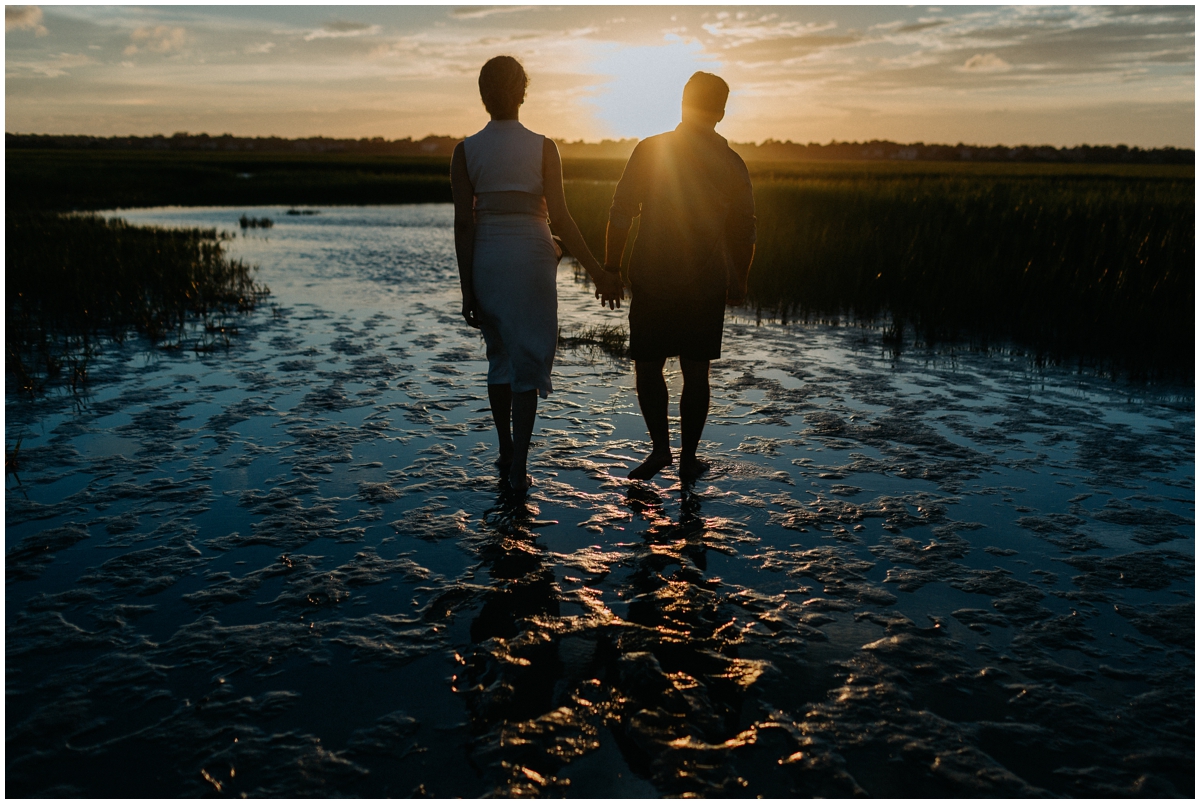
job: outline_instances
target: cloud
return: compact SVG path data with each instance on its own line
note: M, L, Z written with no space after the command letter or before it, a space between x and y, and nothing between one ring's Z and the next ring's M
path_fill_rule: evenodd
M304 37L304 41L312 41L317 39L330 38L352 37L378 34L381 30L381 26L349 21L332 21L327 23L320 29L311 32Z
M703 30L712 36L731 40L730 45L734 47L751 43L777 39L798 39L831 30L838 26L834 21L821 24L784 21L777 21L769 17L753 21L727 21L728 14L721 13L717 16L721 21L702 25Z
M992 53L987 54L977 54L967 59L965 63L959 69L970 72L1005 72L1012 69L1012 65Z
M497 14L511 13L525 11L532 9L532 6L493 6L489 7L480 7L456 9L450 12L450 16L456 19L478 19Z
M143 49L149 51L157 53L167 53L181 48L186 39L186 31L181 27L160 26L152 27L147 26L139 27L131 35L132 43L126 47L124 51L125 55L132 55Z
M41 24L44 16L39 6L5 6L6 32L16 30L32 30L36 36L45 36L49 31Z
M362 32L372 27L367 24L350 21L331 21L324 26L325 30L336 33L343 33Z
M474 131L487 119L474 94L479 65L497 52L510 52L525 61L535 84L523 116L534 129L575 139L653 134L677 124L680 86L696 68L719 72L737 92L720 132L734 140L864 138L1077 142L1090 139L1184 145L1194 142L1194 7L1055 7L908 9L893 6L851 9L775 6L763 11L699 6L565 7L561 9L451 5L411 15L343 7L316 11L281 7L252 23L229 5L162 18L128 7L75 6L64 18L62 9L7 8L9 89L5 106L14 130L75 130L101 133L185 129L269 134L274 126L292 133L401 136ZM1094 102L1129 103L1149 96L1178 112L1161 118L1161 134L1148 121L1076 122L1072 108ZM975 114L1007 108L1019 122L991 132ZM160 107L100 107L106 98L156 98ZM246 63L273 66L247 80ZM37 25L54 25L54 36L34 37ZM343 121L342 107L371 111ZM153 62L154 90L145 85L147 62ZM76 20L88 20L99 29L76 32ZM677 39L663 40L667 29L676 29ZM873 114L846 115L851 106ZM173 40L174 25L187 30ZM128 44L136 55L120 55Z
M946 25L948 21L940 20L931 21L908 25L898 29L898 33L912 33L939 27Z
M33 61L18 61L6 63L6 72L7 76L34 75L52 78L68 74L70 68L94 64L95 60L89 56L82 54L75 54L61 53L47 60Z

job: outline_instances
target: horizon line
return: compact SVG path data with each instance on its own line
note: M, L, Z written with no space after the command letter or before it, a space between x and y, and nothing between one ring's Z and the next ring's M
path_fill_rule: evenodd
M849 140L832 139L824 143L816 141L802 142L768 137L760 141L736 141L727 138L729 145L763 147L769 144L802 147L816 146L890 144L904 146L987 148L1053 148L1057 150L1069 150L1079 148L1126 148L1130 150L1151 151L1166 150L1195 151L1195 145L1186 146L1172 145L1150 146L1129 145L1125 143L1092 143L1082 142L1071 145L1054 145L1049 143L989 144L959 142L955 143L919 140L906 142L891 139ZM217 135L200 132L176 132L171 135L161 134L117 134L113 135L18 132L5 131L5 137L52 137L106 139L160 139L168 140L176 138L243 139L271 139L287 141L322 140L353 142L368 142L381 141L388 143L439 141L460 141L471 135L428 134L418 139L412 136L392 139L379 135L368 137L341 137L318 134L290 137L279 135L240 135L227 132ZM640 142L643 138L636 137L618 138L603 138L597 141L575 140L545 135L556 143L578 146L602 146L606 144L621 145Z

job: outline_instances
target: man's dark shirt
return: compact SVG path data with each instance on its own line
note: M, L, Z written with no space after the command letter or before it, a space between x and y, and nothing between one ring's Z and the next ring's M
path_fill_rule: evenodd
M648 138L635 146L615 193L608 220L617 228L629 228L634 217L641 216L630 265L630 280L634 294L681 300L724 296L733 267L729 246L755 243L756 225L752 188L745 163L714 130L682 123L673 131Z

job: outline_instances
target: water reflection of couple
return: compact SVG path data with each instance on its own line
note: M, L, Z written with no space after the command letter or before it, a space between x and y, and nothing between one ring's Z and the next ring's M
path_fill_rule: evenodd
M696 453L709 408L709 362L719 357L725 304L743 302L756 237L752 188L744 162L713 129L723 117L729 86L715 75L697 71L683 89L682 122L675 130L642 141L636 146L617 187L609 217L603 266L592 256L566 206L559 153L554 141L526 129L517 119L529 79L517 59L501 56L487 61L479 74L480 95L492 119L485 128L456 146L451 169L455 214L455 237L466 322L482 331L487 346L489 399L499 438L498 468L516 490L528 488L527 459L538 399L552 391L551 370L557 342L556 266L560 254L547 223L552 221L565 246L590 274L602 305L619 308L623 297L620 263L633 217L642 217L628 270L632 295L629 314L630 355L635 362L637 396L653 445L650 457L628 474L631 479L648 479L673 462L668 433L668 396L663 371L666 358L679 356L682 373L680 478L689 481L708 467Z

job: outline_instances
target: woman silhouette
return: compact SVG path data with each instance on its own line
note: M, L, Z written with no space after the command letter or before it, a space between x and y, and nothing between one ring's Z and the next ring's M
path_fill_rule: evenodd
M522 65L514 57L498 56L485 63L479 75L480 96L492 119L483 129L457 145L452 158L451 176L455 215L455 241L463 300L462 314L469 325L483 332L488 356L488 396L499 439L498 469L515 490L524 491L532 482L527 473L528 450L539 394L544 398L552 389L551 372L557 341L556 267L561 254L552 237L547 218L553 221L568 252L574 255L592 277L600 301L618 307L623 290L619 276L604 271L589 250L568 211L564 197L560 156L554 141L527 129L517 120L529 80Z

